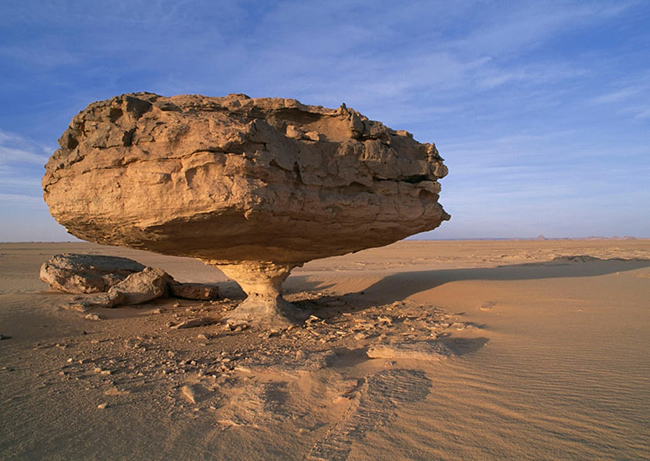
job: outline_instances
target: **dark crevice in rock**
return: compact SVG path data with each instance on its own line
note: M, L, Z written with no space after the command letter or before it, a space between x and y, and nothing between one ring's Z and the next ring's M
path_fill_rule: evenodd
M412 184L416 184L425 181L431 181L431 179L426 175L413 175L402 178L401 181L406 182Z

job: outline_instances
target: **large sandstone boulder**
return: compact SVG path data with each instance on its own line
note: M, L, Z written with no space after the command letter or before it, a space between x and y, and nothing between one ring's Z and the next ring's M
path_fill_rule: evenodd
M70 293L97 293L106 291L132 274L144 270L145 266L133 260L121 257L98 255L72 254L60 254L53 257L42 265L40 271L40 279L49 285L53 289Z
M449 217L438 202L439 180L448 173L434 145L417 143L406 131L394 131L342 105L338 110L304 105L295 100L274 98L253 99L241 94L217 99L195 95L166 97L140 92L94 103L76 116L59 141L60 147L49 160L43 180L44 196L52 214L71 234L90 241L197 258L216 266L241 284L250 297L230 314L232 319L277 325L291 309L280 297L280 286L293 268L310 260L386 245L416 233L431 230Z

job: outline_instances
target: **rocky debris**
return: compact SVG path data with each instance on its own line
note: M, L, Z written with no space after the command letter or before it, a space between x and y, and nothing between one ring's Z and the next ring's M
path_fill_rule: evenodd
M169 285L170 295L174 297L193 300L213 300L218 298L219 294L219 287L216 285L197 283L181 283L174 280Z
M292 269L308 261L389 244L413 234L433 229L449 217L438 202L440 187L438 180L448 173L435 145L415 141L410 133L391 129L343 105L337 109L305 105L293 99L266 98L252 99L239 93L220 98L191 95L164 97L148 93L127 94L91 104L75 117L59 141L60 147L49 160L43 180L44 197L53 216L73 235L99 243L131 247L165 254L194 257L218 267L239 283L250 297L228 315L260 325L283 326L294 320L295 310L281 298L281 285Z
M603 260L600 258L588 255L560 255L562 256L557 256L553 258L552 263L556 263L560 264L567 263L565 264L576 263L592 262L599 261Z
M55 256L42 265L40 276L52 289L81 294L90 293L94 296L83 298L79 297L64 307L81 311L99 307L114 307L118 305L131 305L140 304L161 297L171 296L196 300L212 300L218 298L219 288L215 285L196 283L184 283L176 281L162 269L147 267L131 259L118 257L75 254L63 254Z
M105 403L108 411L129 407L134 401L149 397L172 415L184 418L205 417L217 426L279 427L267 424L291 422L310 434L307 440L314 448L311 456L326 459L344 459L352 440L361 441L373 427L389 422L397 406L426 397L430 370L425 373L411 369L414 363L400 363L405 354L396 343L425 343L432 329L451 335L459 335L452 326L459 322L461 314L449 314L436 307L411 300L386 304L370 303L359 295L336 297L324 289L318 296L308 292L292 293L288 297L302 308L309 302L313 316L308 324L270 331L265 335L253 330L231 331L223 325L207 326L199 331L190 329L170 330L163 326L169 320L192 321L200 311L215 319L233 306L226 300L176 310L170 309L162 316L114 316L114 325L96 324L91 335L72 334L68 337L37 344L33 353L42 356L40 362L54 365L37 367L40 389L54 396L72 390L86 393L93 405ZM391 359L372 360L365 352L378 344L391 346ZM444 337L441 341L452 346L460 356L478 346L458 348L453 338ZM355 328L362 328L369 336L360 343L352 337ZM342 299L350 311L340 312L341 307L331 307L330 299ZM465 338L476 338L477 331L462 332ZM425 359L417 368L436 364ZM327 414L327 420L318 420Z
M53 257L42 265L40 271L40 279L49 284L52 289L76 294L83 293L94 293L105 292L131 274L144 270L145 266L133 260L127 258L111 256L78 254L61 254Z

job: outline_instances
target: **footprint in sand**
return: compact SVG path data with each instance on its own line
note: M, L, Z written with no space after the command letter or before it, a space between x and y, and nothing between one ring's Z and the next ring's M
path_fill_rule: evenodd
M489 311L498 304L494 301L489 301L485 303L480 307L479 308L480 311Z
M357 394L348 411L342 419L332 426L324 438L316 443L310 452L308 458L322 460L346 460L354 443L363 440L367 433L383 425L395 417L400 404L421 401L430 393L431 383L422 371L414 370L398 369L383 371L371 376L367 377L357 390Z

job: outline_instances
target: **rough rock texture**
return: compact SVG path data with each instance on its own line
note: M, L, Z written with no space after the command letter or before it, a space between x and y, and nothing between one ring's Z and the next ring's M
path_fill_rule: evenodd
M146 267L143 271L131 274L122 281L110 288L107 292L94 295L90 297L71 304L69 307L76 310L85 311L90 309L102 307L109 308L121 305L134 305L144 303L166 295L168 291L168 284L172 279L164 270L157 268Z
M161 297L166 296L168 291L168 284L171 278L164 270L157 268L146 267L143 271L129 275L126 279L109 289L108 296L119 296L123 298L123 304L131 305L143 303Z
M196 283L180 283L173 280L169 285L170 295L174 297L193 300L213 300L219 297L219 287L215 285Z
M437 226L449 217L438 202L439 180L448 172L433 144L420 144L406 131L394 131L342 105L338 110L306 105L291 99L253 99L241 94L218 99L194 95L166 97L140 92L94 103L75 117L59 141L61 147L49 160L43 180L44 196L53 216L75 236L100 243L133 247L171 255L190 256L223 268L244 286L250 297L233 315L263 323L275 323L280 303L280 285L292 268L310 260L385 245Z
M130 275L145 271L145 266L131 259L121 257L78 254L60 254L54 256L41 266L40 279L49 284L52 289L76 294L108 292L114 286L125 280ZM160 296L170 295L174 297L195 300L212 300L217 298L219 294L219 287L215 285L199 283L184 283L174 280L172 276L159 269L155 269L165 284L162 290L156 289ZM131 287L132 282L144 280L145 274L130 279L130 283L120 284L120 291L127 293L133 288L137 293L140 288L138 283ZM124 304L124 300L113 295L111 299ZM128 302L125 304L138 304ZM147 273L151 273L151 267ZM102 301L102 305L107 303Z
M61 254L53 257L42 265L40 271L40 279L46 283L53 289L70 293L96 293L108 291L112 286L120 282L131 274L144 270L145 266L131 259L119 257L95 255L69 254Z

